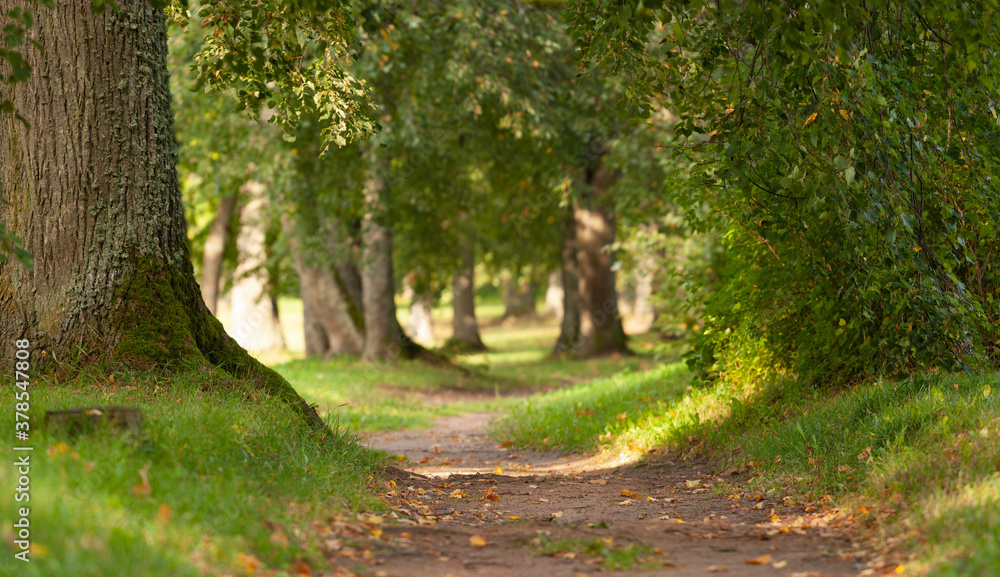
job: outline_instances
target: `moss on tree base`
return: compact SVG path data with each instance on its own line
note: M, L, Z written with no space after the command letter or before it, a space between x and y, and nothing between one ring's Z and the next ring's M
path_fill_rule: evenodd
M314 429L325 430L327 425L283 377L254 358L226 333L222 325L209 311L194 280L192 266L185 260L178 268L152 258L141 256L131 260L135 267L129 280L123 283L115 295L116 313L110 324L116 343L113 349L112 360L138 370L147 370L156 368L193 369L206 365L216 367L267 395L279 398L300 414Z

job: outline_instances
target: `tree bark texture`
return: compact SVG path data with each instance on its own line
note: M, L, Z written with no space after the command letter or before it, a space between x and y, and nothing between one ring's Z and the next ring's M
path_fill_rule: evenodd
M213 314L217 314L218 300L221 283L221 277L224 253L230 227L237 202L238 196L232 195L221 199L217 208L215 217L211 226L206 240L202 258L201 292L206 305Z
M263 184L249 180L241 189L244 203L240 211L240 227L237 237L238 264L234 273L234 280L230 295L232 306L232 335L241 346L252 353L257 353L284 349L285 345L281 326L270 296L270 290L265 273L267 258L266 231L267 225L267 200Z
M342 276L345 271L356 276L350 263L330 264L342 259L337 255L333 254L322 243L312 245L304 243L289 218L284 218L283 227L290 241L293 262L300 280L300 290L303 302L304 326L307 348L307 355L320 354L334 355L338 354L361 355L364 343L364 328L361 319L360 296L353 296ZM318 331L323 333L310 335L310 331Z
M455 347L469 351L485 351L486 347L481 339L475 312L475 299L474 256L472 251L471 242L461 242L458 249L459 255L459 265L456 271L453 282L453 334L449 344Z
M61 1L52 10L29 5L37 20L28 37L45 48L44 54L27 42L21 47L34 72L29 81L12 89L16 110L31 124L29 129L10 114L0 114L0 182L10 206L0 205L0 217L34 255L35 268L28 270L15 261L0 265L0 354L10 359L15 339L30 339L36 368L43 358L40 349L65 362L102 358L137 369L179 368L211 364L289 403L317 428L325 425L284 379L249 356L224 330L205 305L190 262L180 190L175 168L177 157L170 99L164 14L144 0L121 0L100 15L91 14L89 3ZM0 0L2 13L29 3L10 0Z
M567 215L563 230L564 314L561 333L554 352L583 358L613 353L629 353L618 307L618 299L613 268L614 258L610 249L615 240L615 224L613 214L607 203L607 192L614 179L598 159L587 175L584 192ZM572 294L571 286L575 286L577 295Z

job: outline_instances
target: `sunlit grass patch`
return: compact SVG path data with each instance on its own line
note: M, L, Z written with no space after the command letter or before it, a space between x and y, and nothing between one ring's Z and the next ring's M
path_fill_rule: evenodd
M60 385L40 378L31 389L31 423L38 428L46 409L107 405L140 405L146 420L141 436L106 430L76 436L34 428L31 433L31 494L30 507L32 562L17 565L15 574L92 576L125 575L162 576L246 574L246 563L284 570L297 560L319 567L326 563L315 522L358 510L373 510L382 507L369 488L370 476L379 464L378 457L361 446L354 437L340 428L334 436L317 436L281 402L253 398L255 394L221 373L179 373L169 378L144 374L90 375ZM0 400L1 422L13 431L13 396ZM0 517L14 520L19 506L12 498L0 502ZM13 467L0 467L0 485L14 487ZM2 531L4 559L12 558L10 524ZM9 444L4 457L12 463L14 456Z
M653 445L661 442L696 418L683 407L680 414L673 408L683 397L690 377L683 363L673 363L642 372L626 371L587 383L537 396L512 404L503 418L494 424L493 435L497 440L510 441L519 446L538 448L554 448L566 451L593 451L604 445L629 444Z

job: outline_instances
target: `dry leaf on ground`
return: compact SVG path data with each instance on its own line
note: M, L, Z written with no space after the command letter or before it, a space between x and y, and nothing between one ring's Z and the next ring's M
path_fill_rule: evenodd
M769 554L765 554L758 557L750 559L745 559L745 564L756 565L764 565L770 563L773 557Z
M480 547L484 547L486 544L486 540L481 536L477 535L469 536L469 541L471 546Z

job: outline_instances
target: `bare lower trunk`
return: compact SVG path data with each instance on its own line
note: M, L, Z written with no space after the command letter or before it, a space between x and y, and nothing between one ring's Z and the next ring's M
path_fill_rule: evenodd
M201 290L203 298L208 308L213 314L217 313L218 299L224 252L227 239L238 196L233 194L220 200L216 215L210 228L205 244L202 260Z
M468 243L461 243L459 250L459 267L456 271L453 283L453 334L449 344L464 350L481 351L487 349L480 338L475 310L474 256Z
M615 178L606 171L599 160L588 171L586 185L580 201L574 203L567 213L563 226L563 261L564 315L561 333L554 350L555 354L568 354L581 358L613 353L629 353L618 309L618 298L615 284L614 259L611 249L615 239L615 222L605 194Z
M561 269L553 272L549 275L548 284L546 291L544 304L545 314L555 316L561 318L563 314L563 301L564 295L562 278L563 276Z
M410 307L409 329L409 333L415 341L419 342L426 345L432 345L434 341L434 337L432 317L432 312L433 298L414 294Z
M28 37L45 48L44 55L27 41L21 47L34 72L29 81L8 89L17 111L30 123L30 129L7 113L0 114L0 183L9 206L0 204L0 218L34 255L34 269L26 269L16 261L0 264L0 356L12 359L15 340L28 339L35 369L43 368L44 360L56 358L66 363L108 361L138 370L194 367L213 365L237 377L241 382L284 400L318 429L325 425L284 379L249 356L224 330L205 305L191 266L180 190L175 168L176 152L166 59L167 47L163 12L143 0L118 0L116 8L95 16L84 4L59 1L53 9L34 9L36 23ZM0 13L28 5L12 0L0 0Z
M327 334L322 324L318 319L308 291L303 288L301 284L301 274L300 276L300 296L303 306L303 322L305 355L310 356L324 355L330 350L330 346Z
M575 212L580 280L580 330L582 337L577 356L585 357L617 352L627 352L626 339L618 309L618 299L613 268L614 259L609 249L614 242L615 232L614 221L607 210L577 207Z
M633 301L629 324L630 334L640 334L649 331L657 319L656 311L651 302L653 292L656 267L654 258L648 254L643 256L639 264L639 269L636 274L635 297Z
M239 263L234 274L234 282L230 294L232 305L232 335L242 347L253 353L281 350L285 348L284 340L279 320L272 302L264 268L267 262L266 231L266 200L263 184L250 180L241 190L247 200L240 212L240 228L237 238L237 246Z
M319 354L339 354L360 355L364 344L364 336L361 315L360 303L352 298L338 273L341 268L329 265L338 258L319 246L304 247L289 218L284 218L283 228L288 236L294 265L299 278L304 310L304 326L308 355Z
M503 298L505 309L502 319L515 318L524 318L536 316L536 305L534 292L534 288L529 280L521 279L519 280L509 279L504 283Z
M561 229L561 277L563 290L562 307L562 316L559 335L553 351L555 355L575 355L581 346L581 339L580 328L581 323L580 278L574 209L572 205L565 211Z
M394 297L395 292L392 256L392 234L388 211L388 191L385 181L378 172L377 163L365 184L365 213L362 224L361 284L365 335L361 358L367 361L390 361L399 358L413 358L427 351L411 340L402 330L397 318Z

